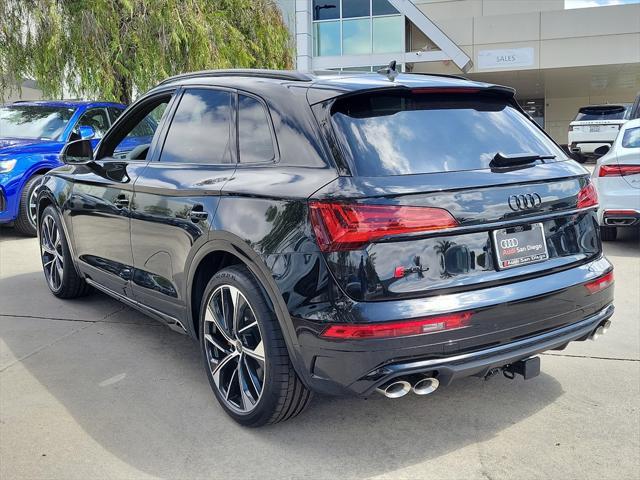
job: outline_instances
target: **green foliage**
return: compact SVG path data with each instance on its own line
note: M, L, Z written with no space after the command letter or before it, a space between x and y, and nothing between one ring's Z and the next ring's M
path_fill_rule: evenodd
M60 97L64 90L78 96L130 102L134 93L143 93L165 77L187 71L217 68L291 68L292 58L289 34L278 9L271 0L0 0L0 91L4 92L22 83L24 78L34 78L47 96Z

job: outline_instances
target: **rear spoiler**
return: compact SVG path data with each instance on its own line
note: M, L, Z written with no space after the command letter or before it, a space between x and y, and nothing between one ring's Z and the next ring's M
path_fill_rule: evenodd
M315 86L308 89L307 96L310 105L314 105L334 99L375 92L412 91L418 91L426 93L430 91L434 93L488 93L503 97L506 100L510 101L514 99L516 91L511 87L489 84L478 84L470 83L469 85L461 84L446 86L439 85L429 86L410 86L398 83L382 87L365 88L354 90L339 89L333 86Z

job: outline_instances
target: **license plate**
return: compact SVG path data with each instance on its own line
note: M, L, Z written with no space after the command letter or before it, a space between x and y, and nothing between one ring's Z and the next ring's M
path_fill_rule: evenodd
M515 267L547 260L549 258L542 223L537 223L529 225L512 227L493 231L494 248L496 252L498 269L502 270Z
M600 132L600 126L593 126L593 125L589 127L589 132L591 133L595 133Z

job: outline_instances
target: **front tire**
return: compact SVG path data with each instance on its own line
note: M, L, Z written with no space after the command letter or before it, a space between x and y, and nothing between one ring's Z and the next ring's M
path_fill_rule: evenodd
M616 227L606 226L601 226L600 228L601 240L604 241L615 241L617 237L617 229Z
M14 224L16 231L23 235L34 237L37 235L37 197L37 188L43 175L35 174L26 183L21 193L17 217Z
M246 267L235 265L224 269L214 275L209 282L204 293L200 311L200 342L206 371L212 390L223 409L237 422L244 426L255 427L279 422L296 416L308 405L311 394L298 377L290 360L278 321L257 281Z
M68 299L86 295L91 291L91 287L76 272L58 212L53 206L48 206L43 211L40 223L40 249L44 275L50 290L56 297Z

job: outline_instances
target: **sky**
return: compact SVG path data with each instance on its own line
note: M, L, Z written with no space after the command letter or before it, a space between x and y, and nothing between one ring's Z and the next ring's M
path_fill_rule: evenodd
M632 4L636 4L640 3L640 0L565 0L565 9L583 8L605 6L615 5Z

